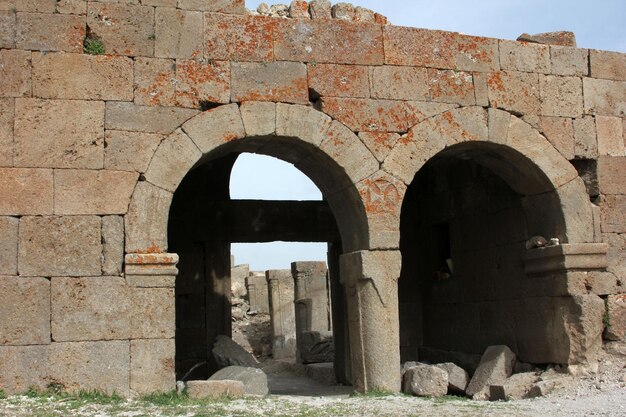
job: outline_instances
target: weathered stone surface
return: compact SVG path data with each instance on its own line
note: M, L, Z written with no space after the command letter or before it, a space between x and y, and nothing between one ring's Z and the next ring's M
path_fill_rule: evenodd
M589 78L583 78L583 85L585 112L587 114L593 114L623 117L626 113L626 82Z
M309 100L308 94L307 67L303 63L287 62L274 62L270 63L232 63L232 84L231 101L277 101L300 104L308 104Z
M543 116L545 117L541 117L540 126L541 130L545 136L556 149L568 160L574 159L575 155L574 146L574 133L572 120L569 118Z
M186 174L200 158L202 154L196 145L182 130L179 129L173 133L162 141L154 155L146 172L145 177L147 181L163 189L174 192Z
M494 385L502 383L512 374L514 364L516 360L516 356L507 346L501 345L496 346L491 346L487 348L482 357L480 363L469 384L466 390L467 395L471 396L475 399L487 399L489 385Z
M540 76L541 106L541 114L547 116L580 117L583 113L583 105L582 82L580 78L576 77L571 77L553 76L549 75L547 76Z
M609 250L607 254L608 264L608 270L619 277L626 277L626 235L622 234L611 234L604 234L602 240L609 243Z
M586 278L584 284L590 293L602 296L619 293L621 291L622 279L618 278L614 273L597 271L591 271L586 274Z
M171 107L138 106L131 103L117 102L107 102L105 124L106 129L169 134L187 120L200 112L196 110Z
M508 72L496 72L488 74L488 82L489 99L491 106L507 110L524 114L539 114L541 106L538 75L533 73L515 72L510 71Z
M52 343L49 348L49 372L48 376L51 381L62 384L66 390L70 392L81 390L96 390L110 394L115 393L122 396L129 396L130 347L128 340L122 341L73 342L65 343Z
M307 65L308 73L308 79L309 89L313 90L320 96L353 97L368 98L370 93L368 67L364 66L354 65L318 64L316 63Z
M604 337L609 340L616 340L614 341L626 340L626 294L609 295L606 300L606 306L608 321L607 327L605 328Z
M3 238L0 241L0 275L17 275L17 263L18 241L18 227L19 219L14 217L2 216L0 219L0 234Z
M49 169L11 168L0 168L0 195L2 195L2 199L0 199L0 215L44 215L53 213L53 171Z
M450 362L446 363L442 363L433 365L446 371L448 375L448 392L453 393L460 394L464 394L467 386L469 382L469 376L467 372L462 368L453 363Z
M570 76L579 76L588 75L589 70L588 59L589 54L587 49L583 49L566 47L552 46L550 47L551 67L551 73L555 75Z
M406 100L428 100L430 96L429 84L430 84L429 72L426 68L391 66L374 67L371 71L371 82L372 88L371 97L381 99Z
M297 335L298 340L297 355L297 361L305 364L322 363L332 363L334 360L334 349L333 336L331 331L326 330L324 331L305 331ZM296 320L300 319L296 313ZM296 307L298 304L298 300L296 300Z
M122 216L103 216L102 221L102 242L103 246L102 261L102 273L105 275L120 275L122 272L122 266L124 258L124 221Z
M544 381L540 381L534 384L533 385L527 395L528 398L534 398L546 396L557 388L563 386L563 379L555 379Z
M18 266L20 275L31 276L85 276L101 274L100 258L102 249L101 242L101 222L98 216L77 216L57 217L47 216L45 217L22 217L20 221L19 234Z
M13 147L14 149L13 138L14 112L14 99L10 98L5 99L0 99L0 167L13 167Z
M379 65L383 63L383 36L379 25L369 23L349 22L335 19L331 20L314 20L282 20L277 22L273 35L275 60L280 60L325 63L370 65ZM337 39L341 39L343 42L337 43Z
M52 13L55 11L56 4L56 0L18 0L20 1L12 0L4 0L0 5L4 10L14 10L17 12L29 12Z
M12 11L6 11L2 10L0 13L0 48L11 48L15 47L16 14Z
M48 364L48 345L40 345L38 346L0 346L0 367L3 371L0 374L0 385L6 394L22 394L32 387L40 389L45 389L45 377L47 376Z
M175 343L173 339L151 339L147 340L130 340L130 389L132 394L146 394L156 392L169 392L175 389L175 381L176 379L174 362L175 354Z
M66 14L70 14L85 15L87 11L87 0L57 0L56 9L58 13Z
M158 7L155 13L155 56L166 58L183 58L187 59L192 58L202 57L203 49L203 37L197 36L203 32L203 17L202 12Z
M261 370L256 368L236 366L229 366L218 371L209 378L210 381L231 380L244 382L244 395L265 396L269 393L266 374Z
M608 195L602 197L601 204L601 209L602 233L626 233L626 216L623 215L626 211L626 196L622 195Z
M598 147L598 151L599 155L619 156L623 157L625 154L625 149L623 129L623 120L617 117L603 116L598 115L596 118L596 124Z
M310 18L309 11L308 12L309 6L306 0L295 0L290 3L289 10L289 14L291 18L298 19L306 19Z
M242 381L228 380L196 380L187 382L187 392L190 399L204 399L208 398L213 399L218 399L226 396L230 398L242 398L244 395L244 384Z
M167 249L167 226L172 194L145 181L138 182L132 197L128 212L125 218L125 247L127 253L164 253Z
M276 103L249 101L247 102L243 102L240 107L241 115L245 130L247 136L261 136L272 135L276 133Z
M491 401L504 400L518 400L527 398L530 391L535 383L538 382L539 378L535 372L525 372L512 375L501 384L493 385L489 385L490 393L489 398Z
M128 209L128 205L138 177L137 173L123 171L93 170L73 170L55 170L54 177L55 207L55 214L60 215L93 214L125 214Z
M51 280L51 317L52 337L55 342L68 341L85 341L129 339L131 333L129 312L132 307L125 280L121 277L58 278L54 276Z
M217 148L223 144L234 140L243 138L245 135L245 131L239 108L236 104L225 105L206 111L183 124L182 129L193 141L198 147L203 154Z
M107 130L105 134L104 168L108 170L133 171L143 173L147 170L151 159L164 136L160 134L111 130Z
M130 321L131 327L131 338L136 339L166 339L174 338L175 333L174 292L174 288L131 288L129 296L132 306Z
M504 40L499 40L500 60L500 64L503 70L543 73L550 73L550 51L549 46L532 43Z
M311 0L309 3L309 8L310 14L312 19L332 19L332 5L330 1L326 0Z
M207 13L204 16L204 41L206 49L205 53L208 59L237 61L241 62L250 61L271 61L274 56L272 45L272 33L277 20L261 16L243 16Z
M129 101L133 99L133 73L132 60L128 57L80 54L51 53L33 53L33 96L44 98L104 100L122 100Z
M229 337L222 335L218 335L211 351L219 367L224 368L233 366L244 367L257 367L259 363L254 356L246 351Z
M130 253L125 255L125 277L129 286L140 288L174 288L174 283L178 270L176 266L179 260L178 254L168 253L158 253L153 251L152 253ZM142 295L147 296L152 293L139 293L139 297ZM167 319L167 317L162 318Z
M74 15L60 14L17 13L17 22L15 42L17 49L45 51L63 51L77 53L82 53L85 34L85 21L84 17Z
M243 14L246 12L244 0L216 0L212 1L200 0L178 0L178 7L184 10L198 10L202 11L223 13L232 14Z
M359 137L360 139L372 153L379 162L382 162L386 158L393 148L396 143L400 138L400 135L396 133L382 132L360 132Z
M626 70L624 69L626 66L626 54L619 52L593 50L589 50L591 77L613 80L626 81Z
M332 17L339 20L344 20L351 21L355 20L355 6L349 3L341 2L336 4L332 8Z
M418 363L413 367L409 368L406 372L403 379L403 391L404 393L422 397L440 397L446 395L448 388L448 375L446 371L436 366Z
M600 185L600 191L604 194L626 194L626 183L624 180L623 176L626 171L626 157L609 157L603 156L598 159L598 178Z
M28 51L12 50L4 49L0 51L0 97L27 97L31 96L31 53Z
M50 344L50 281L44 278L0 277L0 290L5 300L0 306L0 315L3 319L0 325L0 345L27 345Z
M563 46L576 47L576 42L575 33L568 31L558 31L552 32L540 33L531 35L526 33L524 33L517 38L517 41L521 41L526 42L542 44Z
M92 2L88 4L87 22L92 32L101 39L107 53L112 54L135 56L154 56L154 40L155 36L154 27L155 18L153 7L130 4L107 4Z
M325 114L310 107L295 105L287 105L278 103L276 109L276 134L280 136L291 137L296 137L314 145L318 147L326 137L326 134L333 120Z
M134 100L135 104L143 105L164 106L173 106L176 104L175 95L177 79L175 61L171 59L167 59L147 58L137 57L134 64Z
M334 371L334 366L333 362L327 362L325 363L315 363L307 364L305 370L305 375L309 378L315 381L325 385L336 385L337 383Z
M195 60L178 60L176 66L176 101L178 105L183 107L200 108L206 102L213 104L218 103L229 103L231 92L230 90L231 66L230 62L216 61L212 61L208 63L201 63Z
M464 105L475 105L475 99L474 81L471 73L461 71L428 69L428 75L430 98L434 102L454 103Z
M574 119L573 123L574 131L574 148L575 156L588 159L596 159L598 155L598 149L596 131L595 118L586 115L585 117Z

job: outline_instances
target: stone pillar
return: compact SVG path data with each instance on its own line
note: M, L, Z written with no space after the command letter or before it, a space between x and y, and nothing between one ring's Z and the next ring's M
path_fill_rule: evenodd
M329 279L332 311L332 328L334 348L334 369L336 381L345 385L351 385L351 373L350 352L346 303L346 297L344 283L341 278L339 261L342 250L341 243L336 242L328 244L328 271Z
M236 265L236 266L232 264L233 258L231 255L231 296L234 298L243 298L247 293L246 285L246 281L250 273L248 264Z
M400 274L401 256L399 251L359 251L342 255L340 259L342 279L345 279L346 285L352 366L352 381L355 389L362 392L377 389L398 392L401 386L397 281Z
M268 289L265 274L258 272L251 272L246 279L246 284L249 300L251 310L260 313L268 314L270 311L268 303Z
M274 359L293 358L296 356L296 331L294 307L294 290L293 281L288 270L270 270L266 272L268 292L270 318L272 337L272 350Z

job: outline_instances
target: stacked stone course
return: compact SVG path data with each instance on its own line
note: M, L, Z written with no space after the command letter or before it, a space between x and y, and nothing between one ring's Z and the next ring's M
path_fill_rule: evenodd
M167 224L170 201L181 180L199 159L220 148L255 151L265 144L248 138L290 138L298 147L276 141L268 152L292 162L315 181L328 198L343 234L342 274L352 304L350 308L354 382L358 389L400 389L397 283L400 266L400 213L404 195L420 167L441 150L462 143L486 142L509 147L531 161L546 179L532 194L555 193L565 220L560 242L608 249L606 268L584 264L566 278L563 313L594 322L563 331L572 348L590 352L560 356L572 361L591 356L598 345L597 306L601 296L617 304L626 281L626 55L620 53L469 36L456 33L388 25L384 17L361 8L321 1L294 1L287 9L290 19L268 18L269 12L248 13L243 0L129 0L125 1L47 0L10 0L0 2L0 289L4 300L0 305L0 388L11 393L58 382L68 389L95 389L127 395L174 389L174 281L177 257L167 253ZM607 337L624 339L624 308L611 308L607 320L612 325ZM592 204L574 165L585 159L597 166L587 178L587 188L597 185ZM102 42L106 55L84 54L83 41L89 32ZM353 214L362 213L364 227Z

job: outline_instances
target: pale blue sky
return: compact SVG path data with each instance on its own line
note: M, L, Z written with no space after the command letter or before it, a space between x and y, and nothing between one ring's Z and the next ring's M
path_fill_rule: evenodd
M362 0L350 2L355 5L369 8L388 17L391 23L397 25L446 30L468 34L506 39L516 39L522 32L533 33L562 30L575 31L579 47L626 52L626 0L598 0L594 1L570 0L477 0L382 1ZM311 181L289 164L272 158L245 154L236 163L231 180L231 198L299 200L309 200L322 199L319 191ZM248 263L253 270L289 269L291 261L326 260L326 244L275 243L271 244L233 244L232 249L237 264ZM261 1L246 0L246 6L250 9L255 9Z

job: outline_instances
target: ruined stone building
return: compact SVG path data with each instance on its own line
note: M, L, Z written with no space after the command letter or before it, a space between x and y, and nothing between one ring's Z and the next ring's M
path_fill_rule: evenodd
M457 33L392 26L381 15L345 6L332 13L326 1L294 1L283 19L246 11L242 0L11 0L0 2L0 358L0 388L10 393L57 383L68 389L97 389L126 395L174 389L176 378L199 358L208 359L215 335L230 333L230 244L234 242L299 241L328 242L336 378L359 389L400 389L400 362L407 360L452 361L470 368L488 345L505 344L524 362L570 364L591 362L604 337L623 340L626 267L626 162L624 141L626 102L626 54L462 35ZM229 199L229 173L239 153L267 154L293 164L319 186L324 202L237 201Z

